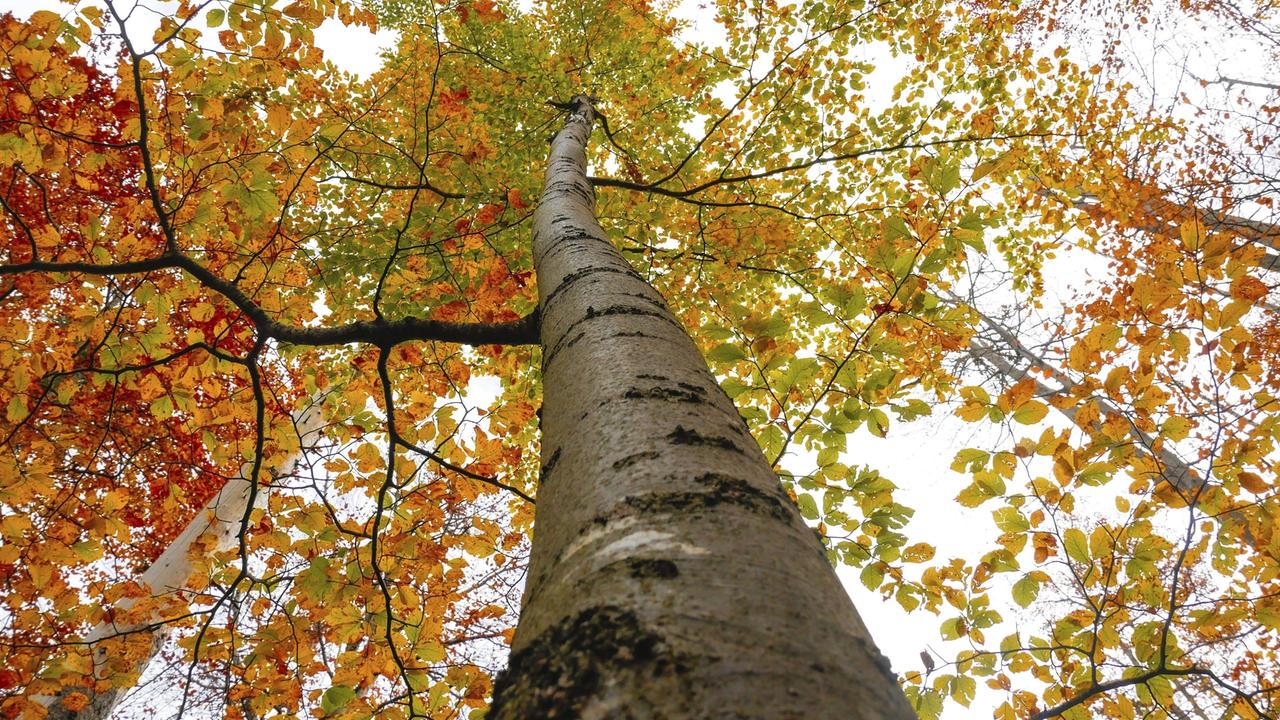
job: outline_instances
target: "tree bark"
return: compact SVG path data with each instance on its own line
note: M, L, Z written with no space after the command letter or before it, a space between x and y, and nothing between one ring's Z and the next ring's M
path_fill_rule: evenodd
M214 552L229 549L238 537L252 492L251 464L246 464L238 476L230 478L216 495L211 498L161 554L137 579L148 590L154 598L186 589L191 579L191 555L201 540ZM84 686L66 686L55 696L40 696L37 701L49 709L45 720L106 720L131 687L115 687L99 692ZM91 646L95 677L105 679L111 658L101 641L132 634L140 637L129 639L131 643L150 642L149 649L132 669L140 676L163 645L166 635L163 626L147 625L117 625L102 623L91 630L82 641ZM319 404L313 404L304 410L295 413L294 424L304 449L307 442L322 426ZM78 712L70 710L60 701L75 691L89 698L89 705ZM277 469L272 469L272 477L291 474L304 455L300 449ZM118 610L125 611L137 604L135 600L125 599L116 606ZM256 495L260 504L267 493L261 492Z
M564 128L553 138L542 197L534 218L533 251L539 286L544 379L543 460L530 568L509 667L497 679L491 719L523 718L914 718L909 705L828 562L820 542L802 519L726 394L722 392L691 339L654 289L634 271L606 237L594 216L594 195L586 175L585 147L596 115L591 98L576 97Z

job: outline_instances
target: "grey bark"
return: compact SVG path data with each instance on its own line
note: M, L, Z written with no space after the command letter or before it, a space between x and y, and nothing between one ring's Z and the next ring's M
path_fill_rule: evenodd
M545 396L542 414L542 467L530 569L509 667L497 680L490 718L766 718L843 719L916 717L832 569L814 532L806 526L728 397L722 392L690 338L659 295L619 254L594 218L594 193L586 177L585 147L596 115L590 99L578 97L563 129L553 138L543 193L534 218L533 251L539 286Z

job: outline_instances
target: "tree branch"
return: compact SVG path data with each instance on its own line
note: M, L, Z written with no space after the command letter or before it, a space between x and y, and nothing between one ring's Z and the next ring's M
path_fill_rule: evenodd
M1211 672L1203 669L1195 668L1178 669L1158 668L1131 678L1123 678L1094 685L1084 692L1058 705L1043 711L1032 716L1031 720L1047 720L1051 718L1058 717L1069 710L1097 696L1116 689L1142 684L1161 676L1178 676L1199 675L1213 677Z
M0 277L32 272L75 273L99 276L143 273L166 269L182 269L206 287L222 295L248 317L264 337L295 345L312 346L338 345L362 342L382 348L413 340L449 342L467 345L499 344L504 345L530 345L539 343L538 311L515 321L500 323L459 323L412 316L396 320L357 321L338 326L305 328L285 324L271 318L266 311L233 283L222 278L183 253L172 252L150 259L118 263L97 264L81 262L54 262L40 261L0 266Z
M724 175L684 189L674 189L662 187L666 180L650 183L592 176L587 178L593 187L610 187L645 192L680 199L685 199L716 186L757 180L796 171L805 170L820 165L856 159L861 157L888 153L910 149L923 149L940 146L987 140L1006 140L1033 137L1050 137L1054 133L1018 133L1004 136L947 138L921 142L901 142L888 146L871 148L832 155L825 155L770 169L735 175Z

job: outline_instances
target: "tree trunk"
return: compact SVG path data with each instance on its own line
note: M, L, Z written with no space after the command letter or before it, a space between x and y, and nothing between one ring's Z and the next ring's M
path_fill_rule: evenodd
M219 492L196 514L185 528L138 578L138 582L148 589L154 598L186 589L191 579L191 554L201 539L212 553L230 548L238 536L253 488L250 477L252 465L247 463L238 476L230 478ZM150 643L130 670L140 676L163 645L166 635L163 627L138 625L120 626L103 623L92 629L83 640L91 647L95 677L102 679L121 671L119 667L109 668L112 659L101 641L133 634L125 643L135 648L144 643ZM37 699L49 709L45 720L104 720L109 717L130 687L115 687L99 692L84 686L66 686L55 697L43 696ZM308 440L322 426L319 405L314 403L306 409L295 413L294 422L303 449ZM60 700L77 691L89 699L89 705L78 712L71 711ZM270 471L273 478L292 473L303 456L303 450L298 450L280 468ZM136 604L136 600L126 599L117 604L117 610L127 610ZM258 492L257 497L259 504L266 498L266 492Z
M1036 388L1035 395L1046 399L1071 391L1075 384L1069 376L1026 348L1010 330L970 305L985 325L994 331L1011 351L1028 362L1030 366L1042 370L1062 386L1056 391L1008 361L991 347L976 339L970 341L968 352L971 357L1000 373L1011 384L1030 376ZM1137 449L1159 461L1163 478L1185 495L1195 496L1200 492L1205 481L1193 467L1164 444L1157 445L1155 439L1129 421L1129 430ZM1105 397L1096 396L1091 399L1098 404L1100 414L1129 417ZM1061 406L1050 404L1072 422L1077 424L1078 406ZM1086 430L1092 433L1101 428L1101 420L1094 420ZM953 303L962 304L961 300L953 295L950 299Z
M591 98L577 97L565 126L553 139L543 193L534 218L533 249L539 287L544 378L543 461L530 568L509 667L497 678L491 719L522 718L914 718L885 657L881 656L827 560L817 536L803 521L727 396L723 394L692 341L658 294L622 258L594 218L594 193L586 177L585 147L595 118Z

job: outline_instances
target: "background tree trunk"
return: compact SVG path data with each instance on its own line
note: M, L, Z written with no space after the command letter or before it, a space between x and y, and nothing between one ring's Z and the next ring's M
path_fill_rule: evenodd
M540 296L544 381L542 472L529 574L509 668L497 680L491 718L913 718L914 714L828 562L817 536L803 521L727 396L722 392L692 341L660 297L615 250L594 217L594 194L585 175L585 147L595 116L590 99L579 97L552 145L542 197L534 219L533 249Z
M211 498L161 554L137 579L156 598L188 588L192 569L191 555L202 538L213 553L231 548L238 537L252 492L251 463L245 465L238 476L230 478L216 495ZM131 670L140 677L163 645L167 634L163 626L141 625L114 625L103 623L92 629L83 640L91 646L95 676L102 680L120 668L108 668L113 659L102 641L126 636L126 647L146 646ZM49 710L46 720L106 720L131 688L125 685L100 692L81 686L67 686L56 697L44 696L40 700ZM272 478L292 473L303 458L307 442L323 425L318 401L314 401L306 409L295 412L293 420L302 448L279 467L270 469ZM89 698L89 705L78 712L73 712L60 701L75 691ZM119 611L127 610L136 604L136 600L126 598L116 606ZM258 505L266 500L266 491L257 495Z

